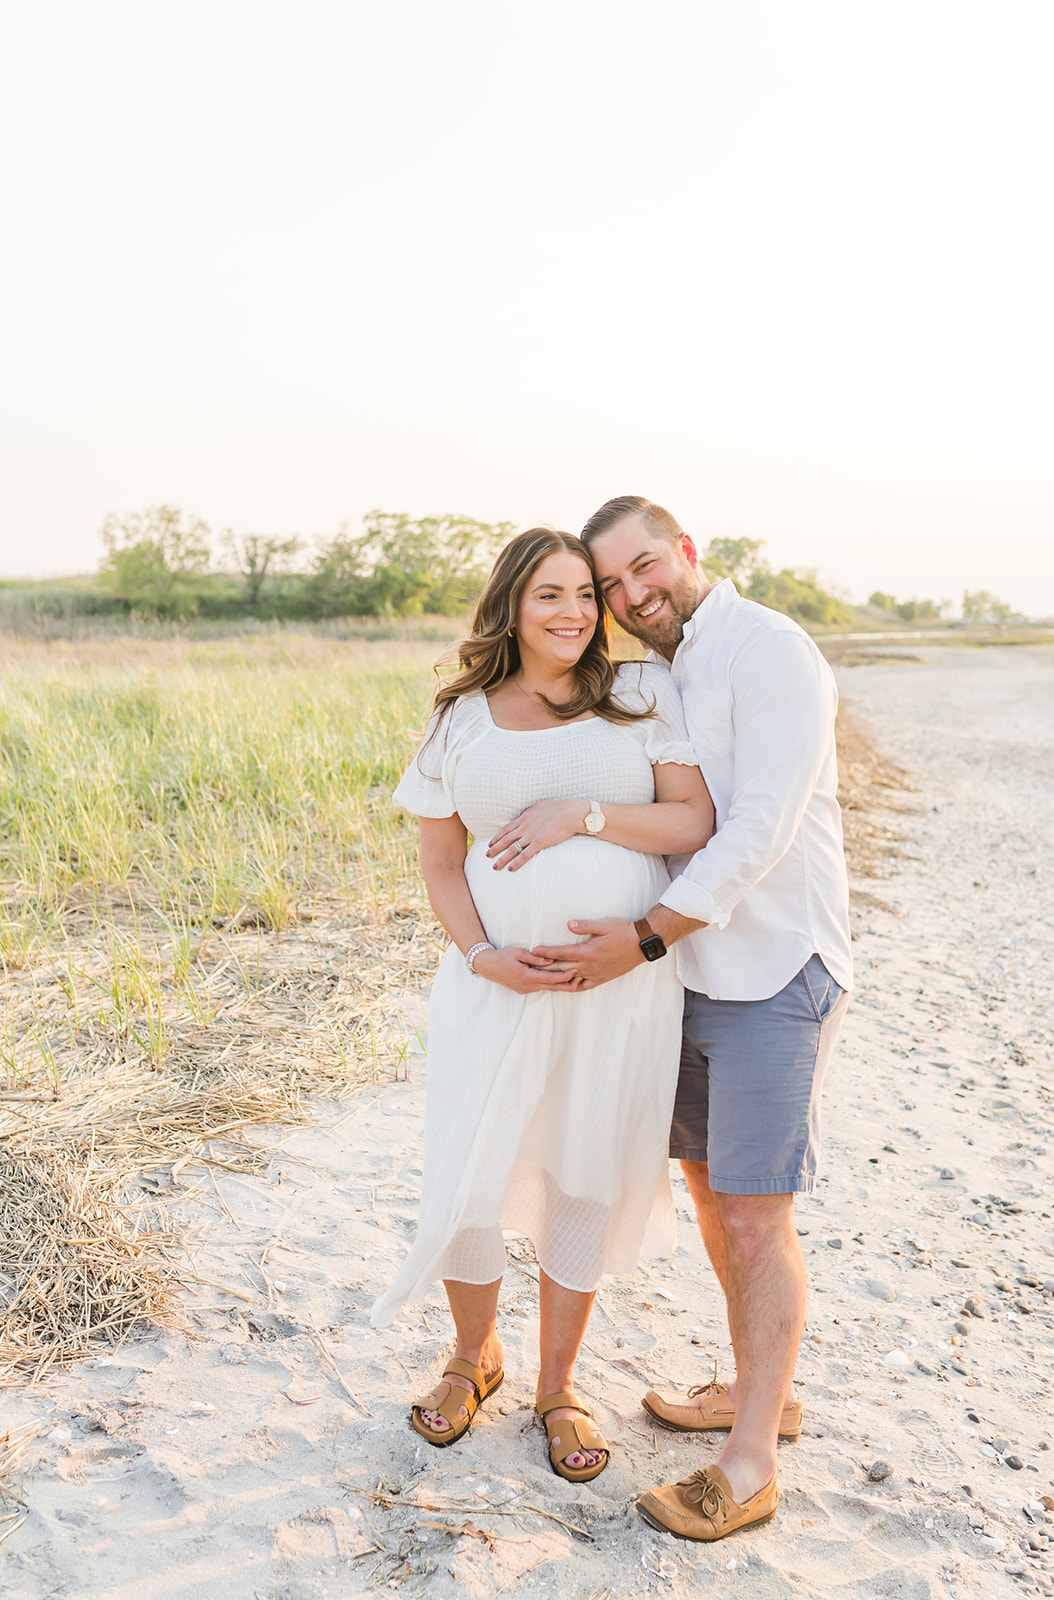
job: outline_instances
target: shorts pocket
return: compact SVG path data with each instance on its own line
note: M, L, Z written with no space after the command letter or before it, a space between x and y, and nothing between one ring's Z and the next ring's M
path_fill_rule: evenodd
M841 988L827 970L819 955L813 955L800 972L800 976L813 1008L817 1021L821 1023L825 1020L842 992Z

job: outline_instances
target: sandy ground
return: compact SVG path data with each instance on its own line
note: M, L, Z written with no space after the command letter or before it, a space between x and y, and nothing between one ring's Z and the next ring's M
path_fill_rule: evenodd
M158 1334L0 1400L6 1429L41 1424L19 1481L29 1514L0 1527L0 1587L15 1600L315 1600L403 1587L432 1596L495 1595L515 1588L582 1600L732 1589L752 1597L981 1597L1054 1591L1054 1517L1040 1505L1054 1490L1054 1226L1051 1190L1054 951L1054 649L922 650L922 659L842 668L842 695L887 753L916 775L918 810L903 821L908 855L864 888L856 910L858 986L827 1095L827 1179L796 1212L813 1288L799 1368L806 1427L799 1443L781 1446L782 1508L773 1524L709 1547L662 1538L635 1516L634 1493L707 1464L718 1444L655 1430L639 1404L649 1384L688 1385L731 1363L721 1305L678 1177L681 1237L676 1256L604 1286L578 1374L614 1446L612 1467L592 1485L569 1486L551 1475L532 1410L537 1324L536 1270L528 1249L514 1243L502 1301L508 1380L458 1447L434 1452L407 1427L408 1400L428 1389L449 1347L441 1296L381 1334L368 1329L368 1307L404 1250L414 1224L424 1092L421 1067L298 1130L273 1130L274 1157L267 1178L225 1175L178 1204L200 1233L198 1293L189 1295L186 1332Z

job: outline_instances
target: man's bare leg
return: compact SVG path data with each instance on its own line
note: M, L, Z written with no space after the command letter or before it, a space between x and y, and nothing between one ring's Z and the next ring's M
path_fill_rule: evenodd
M726 1236L717 1205L717 1198L709 1185L707 1163L681 1160L680 1164L695 1207L705 1248L716 1275L726 1296L728 1291L728 1261Z
M793 1223L793 1194L745 1196L714 1194L726 1239L728 1277L727 1308L739 1390L733 1427L716 1462L728 1479L735 1499L740 1503L759 1491L775 1472L779 1420L790 1388L804 1324L806 1293L806 1273L800 1245Z
M720 1202L734 1197L719 1195L709 1187L708 1164L681 1160L681 1166L696 1210L704 1245L716 1276L726 1296L726 1309L729 1295L728 1272L728 1246L726 1233L720 1210ZM729 1383L729 1398L737 1403L738 1372ZM792 1381L786 1392L786 1399L797 1399ZM729 1326L731 1335L731 1314L729 1310Z

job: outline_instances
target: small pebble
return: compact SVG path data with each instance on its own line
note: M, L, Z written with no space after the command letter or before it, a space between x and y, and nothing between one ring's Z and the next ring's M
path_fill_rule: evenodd
M625 1338L620 1336L616 1340L616 1346L619 1348L625 1348L626 1342ZM692 1343L700 1343L701 1339L697 1336L694 1336Z
M276 1292L283 1293L287 1290L288 1284L284 1281L275 1279L273 1283L273 1286Z
M843 1241L839 1238L832 1238L827 1241L829 1247L833 1249L843 1249Z
M959 1258L952 1258L950 1264L956 1268L969 1270L972 1264L969 1262Z
M952 1169L946 1168L941 1168L939 1176L943 1180L951 1180L956 1176Z
M988 1553L997 1554L1001 1552L1006 1546L1006 1540L999 1537L988 1535L981 1535L979 1541L981 1545Z
M693 1335L691 1341L692 1344L698 1346L703 1344L705 1339L700 1335ZM624 1344L624 1340L620 1340L618 1344Z
M997 1459L998 1453L991 1444L986 1443L981 1445L981 1453L991 1459Z
M1027 1569L1024 1563L1019 1564L1013 1564L1007 1565L1004 1569L1005 1573L1010 1576L1016 1577L1025 1575Z
M971 1332L968 1323L961 1321L957 1321L953 1325L956 1333L960 1335L967 1335Z
M968 1420L974 1423L980 1423L980 1416L974 1411L968 1411L967 1416Z
M890 1464L883 1460L875 1461L868 1471L868 1478L873 1482L881 1482L888 1478L892 1475L893 1470Z
M978 1210L970 1214L968 1220L979 1226L989 1226L989 1221L987 1214L984 1211Z
M1024 1464L1021 1458L1015 1454L1009 1454L1004 1457L1005 1464L1015 1471L1023 1469Z
M1043 1282L1042 1287L1042 1292L1045 1294L1054 1294L1054 1279L1048 1279Z
M998 1277L995 1280L995 1286L1000 1290L1008 1293L1012 1292L1013 1287L1009 1281L1004 1278Z
M1040 1497L1040 1502L1043 1508L1050 1512L1054 1512L1054 1497L1048 1495L1044 1495Z
M910 1362L910 1358L904 1351L898 1350L894 1350L887 1353L883 1356L883 1360L886 1365L897 1367L907 1366Z
M891 1302L896 1299L896 1291L892 1288L879 1280L869 1279L865 1283L865 1287L868 1294L877 1300Z
M972 1317L983 1319L986 1315L986 1301L982 1295L972 1295L965 1300L963 1310Z
M935 1376L935 1369L923 1361L916 1359L915 1364L916 1370L927 1376Z
M1000 1455L1005 1454L1011 1448L1010 1441L1002 1437L996 1437L991 1442L994 1448Z

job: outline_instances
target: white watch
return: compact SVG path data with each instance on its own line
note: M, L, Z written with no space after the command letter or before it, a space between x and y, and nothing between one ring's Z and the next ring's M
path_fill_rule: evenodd
M590 802L590 808L584 819L585 830L592 835L600 834L606 825L606 818L598 802L594 800Z

